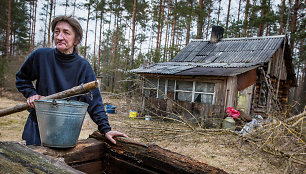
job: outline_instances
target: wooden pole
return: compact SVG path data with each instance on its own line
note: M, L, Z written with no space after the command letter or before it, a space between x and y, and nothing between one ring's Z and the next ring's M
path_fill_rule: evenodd
M97 81L94 81L83 84L80 85L64 91L47 96L41 99L47 100L52 99L59 99L68 97L76 95L85 93L93 89L95 89L98 87L98 83ZM27 103L23 103L23 104L16 105L16 106L0 110L0 117L1 117L14 113L22 111L28 109L30 109L30 107Z

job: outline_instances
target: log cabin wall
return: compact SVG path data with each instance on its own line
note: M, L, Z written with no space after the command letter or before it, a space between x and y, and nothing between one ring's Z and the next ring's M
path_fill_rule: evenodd
M253 93L254 93L252 103L252 109L251 113L254 115L261 115L265 117L270 111L275 110L285 109L288 102L288 98L290 86L290 84L286 82L287 76L287 71L283 57L283 49L279 48L272 57L268 64L263 67L263 69L257 69L257 76L258 78L255 85ZM277 101L275 99L277 95Z
M272 57L272 58L269 63L269 68L268 66L267 74L268 74L272 77L279 78L279 76L281 80L286 80L287 78L287 73L284 59L282 55L283 55L283 49L281 48L279 48Z
M227 101L226 106L231 107L232 107L236 108L237 104L237 94L238 90L237 83L237 76L232 76L234 77L228 77L227 82L227 90L226 88L227 92L226 96L227 100L226 98Z
M178 119L182 121L186 121L194 124L201 125L201 127L209 128L213 127L215 128L219 128L223 119L225 115L225 105L227 97L226 84L225 78L215 77L209 77L207 78L198 76L196 77L186 76L182 76L179 78L175 76L154 76L150 75L148 76L144 76L144 79L153 79L168 80L170 86L170 80L180 82L184 81L189 82L197 81L195 82L200 83L214 83L214 96L213 103L209 104L207 103L183 101L177 100L174 91L167 91L167 97L163 98L154 96L146 96L146 94L143 95L143 115L150 114L148 115L156 116L169 117L174 119Z

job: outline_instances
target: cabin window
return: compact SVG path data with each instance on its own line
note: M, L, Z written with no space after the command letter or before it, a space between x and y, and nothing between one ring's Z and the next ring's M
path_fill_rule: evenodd
M213 104L214 102L215 90L215 83L200 82L192 81L178 81L174 80L154 79L146 79L144 85L144 96L147 97L155 97L161 99L165 99L170 96L174 96L174 100L177 100L191 102L197 102L205 104Z
M175 100L185 101L192 102L193 83L191 80L191 82L189 81L176 81L175 90Z
M213 104L214 102L215 83L210 83L191 81L176 81L175 87L176 85L175 92L175 100L185 101L192 102L197 102L207 104Z
M214 102L214 95L215 85L214 83L210 83L196 82L195 85L195 91L194 98L194 102L198 102L206 104L213 104Z

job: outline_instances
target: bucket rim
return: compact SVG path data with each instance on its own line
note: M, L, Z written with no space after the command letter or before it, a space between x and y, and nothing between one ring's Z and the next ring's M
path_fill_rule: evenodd
M56 101L54 102L58 102L55 104L62 105L66 105L81 106L88 106L89 104L84 102L73 100L69 100L69 101L62 99L41 99L39 100L35 100L34 103L53 103L54 100Z

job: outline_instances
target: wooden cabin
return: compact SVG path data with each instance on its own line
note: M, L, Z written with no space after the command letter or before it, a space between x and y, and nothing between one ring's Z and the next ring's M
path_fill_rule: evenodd
M173 117L177 117L198 123L205 127L219 127L225 115L225 111L227 107L233 107L241 110L250 115L259 114L263 116L275 109L280 111L288 102L288 95L290 87L295 86L296 82L292 61L286 36L282 35L276 36L255 37L245 38L222 38L224 29L221 27L216 26L212 28L211 40L193 40L174 57L174 59L168 62L158 63L140 67L131 71L141 75L143 79L143 114L160 115Z

